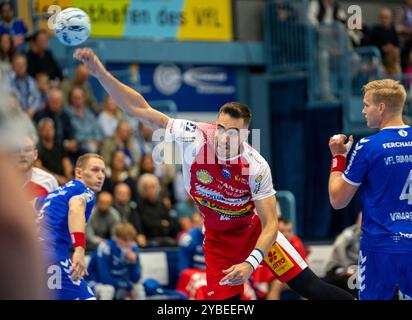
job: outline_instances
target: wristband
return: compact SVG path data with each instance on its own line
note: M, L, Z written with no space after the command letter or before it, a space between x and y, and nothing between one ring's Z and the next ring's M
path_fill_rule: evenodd
M254 270L258 269L257 268L264 258L263 252L260 249L256 248L251 252L251 253L247 259L246 258L245 262L251 265Z
M335 155L332 159L330 172L342 172L342 174L345 170L346 164L346 157L342 155Z
M72 239L73 248L80 247L84 248L85 250L86 244L85 233L81 232L74 232L70 234Z

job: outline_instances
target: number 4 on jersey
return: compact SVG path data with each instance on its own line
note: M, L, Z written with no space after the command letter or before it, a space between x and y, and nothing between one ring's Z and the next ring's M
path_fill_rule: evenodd
M412 205L412 170L411 170L405 183L403 187L402 192L399 198L401 200L408 200L408 204L411 205Z

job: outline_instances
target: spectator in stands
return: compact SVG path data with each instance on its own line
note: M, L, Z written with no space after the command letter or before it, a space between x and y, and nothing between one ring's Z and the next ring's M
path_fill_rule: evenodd
M7 73L11 71L11 65L13 56L15 53L15 48L13 42L13 41L10 35L6 33L0 35L0 80L5 78Z
M99 113L100 109L97 103L91 87L88 81L89 74L86 67L82 63L76 67L74 78L70 79L66 79L62 82L61 86L64 96L64 101L66 106L70 101L70 94L75 87L81 87L85 94L85 104L95 113Z
M86 227L87 249L95 249L99 243L103 242L111 238L113 234L116 225L122 221L119 214L112 206L113 202L113 198L111 194L107 192L103 191L97 195L97 200L96 205L93 209L89 222L88 222Z
M139 150L135 149L135 145L133 142L133 137L130 125L126 120L121 120L118 124L116 131L113 137L105 140L101 148L100 153L104 158L106 163L111 163L111 156L115 150L120 150L124 152L126 166L133 177L137 177L138 168L137 163L140 159L140 155Z
M154 143L152 138L153 134L153 130L148 126L140 122L139 125L139 136L137 140L138 145L140 151L142 155L150 154L151 156L154 147Z
M107 96L104 101L103 106L103 110L99 113L98 118L99 124L102 132L105 138L109 138L113 137L118 126L118 124L122 117L122 113L111 96Z
M82 87L74 87L69 95L70 107L67 111L74 129L74 135L75 139L79 144L80 153L92 152L96 153L99 148L99 146L102 136L96 117L85 105L85 93Z
M401 59L400 49L396 47L387 50L383 60L383 70L382 74L384 78L388 78L396 80L401 80L402 76Z
M203 220L199 210L191 216L191 222L192 228L188 230L179 238L178 243L179 248L178 265L179 274L184 270L190 268L201 270L206 270L205 260L204 259L203 246L204 236L202 231L203 225Z
M125 155L123 151L119 150L115 150L112 155L110 164L106 172L106 178L102 189L109 192L113 194L115 186L119 183L126 183L129 187L131 191L131 198L133 201L137 201L137 197L136 180L130 175L127 167L125 161Z
M354 286L356 284L355 280L355 276L357 272L357 266L359 254L359 245L361 234L361 212L355 224L343 230L338 236L334 242L332 252L326 264L326 275L327 281L351 293L357 298L357 292ZM353 278L353 283L349 280ZM349 287L350 282L353 286Z
M176 245L176 241L174 240L175 234L173 234L173 223L168 210L160 196L161 188L158 178L151 174L144 174L139 178L138 185L138 191L139 195L138 206L138 210L143 224L143 228L148 241L148 246Z
M113 207L119 212L121 219L121 223L131 223L137 231L136 241L140 247L144 247L146 244L146 237L144 236L144 232L141 220L137 210L137 203L131 199L131 190L129 186L125 183L118 183L114 188L114 202Z
M94 288L98 300L121 300L126 299L137 300L139 293L137 285L141 277L141 267L139 253L135 240L137 233L135 229L131 224L125 223L120 223L115 228L114 234L113 238L99 244L97 248L92 254L88 269L90 275L87 280Z
M40 106L39 110L41 110L41 111L45 109L47 104L47 93L50 89L49 80L49 76L45 73L38 73L36 76L36 80L38 91L39 89L40 97Z
M407 54L408 59L406 65L404 69L404 74L406 75L407 79L407 83L410 85L412 82L412 46L409 50L408 55Z
M41 29L33 34L30 41L30 48L27 53L28 67L28 72L32 77L36 77L38 73L43 73L47 74L50 80L60 82L63 77L60 67L56 61L52 52L48 48L49 43L48 42L49 36L47 30Z
M340 53L335 50L340 47L337 42L339 37L336 37L336 29L333 25L337 23L344 22L346 19L346 14L340 7L337 1L333 0L313 0L309 3L308 14L308 20L316 29L318 37L317 59L319 76L319 86L320 100L335 102L337 99L334 94L331 84L333 79L331 79L331 62L334 57Z
M8 85L16 95L19 101L21 108L32 118L35 112L40 109L40 94L37 88L36 82L31 76L27 74L27 61L26 56L20 53L16 53L13 57L12 62L12 72L8 74Z
M155 174L155 164L151 154L145 154L140 158L139 167L139 174L141 174L141 175L146 173Z
M185 201L180 201L176 203L175 208L176 213L176 217L180 226L180 229L184 232L186 232L193 228L192 219L193 215L198 212L198 208L195 204L193 198L188 195L187 195Z
M73 179L73 167L68 156L63 147L55 143L55 132L54 121L49 118L44 118L39 121L38 128L39 136L38 155L38 159L36 162L36 166L41 168L53 174L59 183L60 185L64 184Z
M55 141L57 145L63 146L65 150L69 153L76 153L78 149L77 141L74 140L74 130L71 124L70 118L67 112L63 108L63 98L62 93L60 89L52 88L47 93L47 101L45 109L36 113L33 120L37 123L44 118L49 118L54 121L55 129Z
M412 39L412 0L404 0L404 2L403 6L399 9L397 11L395 15L396 29L398 33L400 41L403 43L407 43L411 41Z
M14 17L14 11L12 6L9 1L5 1L0 4L0 12L1 16L0 27L0 34L6 33L11 35L13 39L14 44L16 48L22 49L22 45L24 44L25 38L28 32L28 30L24 22L19 18Z
M387 53L395 47L399 47L400 44L399 39L393 20L392 11L387 8L382 8L379 13L379 23L371 31L369 41L369 45L378 47L381 52L382 58L384 60Z

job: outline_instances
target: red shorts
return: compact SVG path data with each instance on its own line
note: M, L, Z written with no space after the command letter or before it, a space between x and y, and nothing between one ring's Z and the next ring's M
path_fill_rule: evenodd
M222 271L236 264L243 262L249 255L255 247L258 238L261 232L261 225L259 217L255 215L250 226L244 229L229 233L225 232L216 232L206 229L204 247L204 252L206 265L207 289L207 293L208 299L215 300L220 300L229 298L243 293L243 285L237 286L219 285L220 280L226 275ZM308 266L303 259L281 233L278 232L277 240L266 255L264 261L277 279L283 282L288 282Z

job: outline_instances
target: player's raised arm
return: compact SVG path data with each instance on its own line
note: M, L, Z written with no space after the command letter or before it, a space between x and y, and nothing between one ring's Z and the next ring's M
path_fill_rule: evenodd
M110 94L120 108L131 116L135 117L150 126L154 129L159 128L165 128L169 119L168 116L152 108L140 93L120 82L109 72L108 72L94 52L89 47L75 50L73 57L78 60L82 61L87 68L90 74L97 78L106 91Z
M335 135L329 139L329 147L333 157L331 170L329 180L329 196L331 205L335 209L341 209L347 206L353 197L357 190L358 186L353 185L344 180L343 175L345 168L347 155L353 143L353 137L349 136L349 141L345 144L347 137L342 134L338 135Z
M80 280L86 272L85 253L85 233L86 219L85 215L86 205L85 200L79 196L75 196L70 199L69 206L68 222L70 235L71 234L74 251L72 262L72 266L70 272L74 281Z

